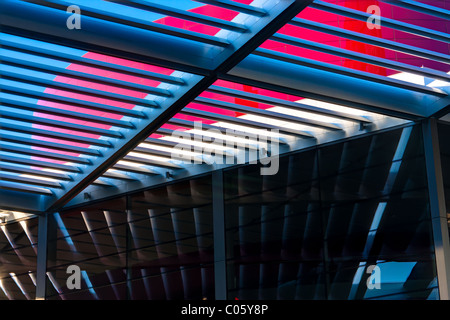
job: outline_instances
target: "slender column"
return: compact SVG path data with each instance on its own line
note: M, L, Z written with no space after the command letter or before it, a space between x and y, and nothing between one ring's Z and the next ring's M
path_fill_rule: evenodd
M44 215L38 217L38 245L37 254L36 289L36 300L45 300L46 294L46 275L47 263L48 231L48 215Z
M213 228L214 250L214 267L215 289L215 300L227 300L227 288L226 265L226 247L225 243L226 239L225 230L224 194L223 185L223 174L222 170L217 170L212 173L212 187L213 209Z
M450 251L448 227L443 180L441 163L437 124L437 120L431 118L424 121L422 126L424 142L424 149L426 162L429 196L432 224L433 236L435 251L435 255L440 298L442 300L450 300Z

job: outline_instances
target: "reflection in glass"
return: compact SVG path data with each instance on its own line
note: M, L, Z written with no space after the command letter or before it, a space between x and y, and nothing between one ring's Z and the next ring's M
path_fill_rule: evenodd
M210 176L208 176L141 192L128 196L62 212L53 216L53 236L49 246L57 249L54 256L49 255L48 282L48 299L106 299L110 300L137 299L166 300L181 299L214 299L214 289L211 198ZM81 289L69 289L66 282L69 276L66 271L69 265L75 265L81 268Z
M269 177L259 176L257 166L227 170L224 177L226 206L228 258L228 297L243 299L437 299L436 275L432 245L425 167L422 147L420 127L412 126L281 157L279 174Z
M420 127L414 125L281 156L278 174L262 176L258 164L224 170L224 189L226 230L227 290L230 299L439 299L431 228L426 174ZM211 175L169 184L106 201L52 215L48 267L48 299L114 299L189 300L214 299L214 252ZM67 289L67 267L74 264L81 268L81 290ZM25 286L25 281L17 271L15 277L8 276L0 282L2 293L11 289L6 285L13 284L19 293ZM31 244L36 236L22 228L23 238L9 237L10 241L22 241L33 251Z
M38 218L34 217L24 218L17 221L13 220L5 223L0 224L0 300L35 300L36 287L35 274L36 276Z

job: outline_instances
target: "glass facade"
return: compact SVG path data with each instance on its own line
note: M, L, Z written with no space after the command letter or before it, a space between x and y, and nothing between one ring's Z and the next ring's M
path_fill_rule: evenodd
M35 299L35 293L37 262L37 246L38 218L32 218L0 225L0 296L0 300L28 300Z
M211 178L207 176L173 184L85 207L62 212L53 216L54 239L49 240L49 252L55 252L48 257L48 275L47 294L49 299L125 299L140 300L144 299L161 300L185 299L189 300L214 299L214 281L211 200ZM66 272L71 264L80 268L82 277L81 289L75 290L68 285L67 280L70 275Z
M408 127L286 156L280 159L280 172L274 176L260 176L258 168L246 167L225 172L228 259L228 298L252 299L436 299L436 276L422 139L420 127Z
M411 125L337 143L315 147L281 156L278 174L260 175L260 165L244 165L223 170L223 181L214 181L210 174L162 185L146 190L59 212L48 217L48 233L46 299L169 300L215 300L215 262L213 220L213 185L222 182L225 218L227 298L231 300L262 299L267 300L320 299L439 299L421 125ZM36 286L38 219L34 218L1 225L0 299L34 299ZM448 173L445 144L441 138L444 178ZM71 275L71 268L79 269L81 277L78 288ZM450 128L440 126L440 135Z
M444 187L445 204L446 208L450 207L450 147L447 142L446 137L450 137L450 123L446 121L441 121L443 122L438 123L438 129L439 143L441 162ZM447 210L447 216L449 227L450 231L450 214L448 214L448 209Z

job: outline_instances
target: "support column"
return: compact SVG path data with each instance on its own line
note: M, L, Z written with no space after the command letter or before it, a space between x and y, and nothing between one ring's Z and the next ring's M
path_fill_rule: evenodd
M433 236L435 251L435 255L440 298L442 300L450 300L450 249L448 227L442 171L441 163L437 124L437 120L431 118L424 121L422 125L428 185L429 196L432 224Z
M36 300L45 300L46 294L46 276L47 262L48 234L48 218L47 214L38 217L38 239L37 260L36 283Z
M225 218L224 201L223 178L223 170L217 170L212 173L212 183L213 229L214 251L214 268L215 290L215 300L227 300L227 288L226 265L226 249Z

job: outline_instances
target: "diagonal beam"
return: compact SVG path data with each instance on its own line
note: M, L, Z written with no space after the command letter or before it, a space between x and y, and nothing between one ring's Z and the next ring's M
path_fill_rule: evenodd
M134 129L123 131L123 139L111 139L112 148L101 150L103 156L92 160L92 165L80 166L81 171L74 180L64 184L64 190L54 190L55 196L46 197L43 205L45 212L54 212L62 207L140 143L216 81L218 75L226 73L308 5L312 0L293 0L273 1L264 1L264 9L268 14L263 17L256 17L245 22L249 32L231 36L231 45L224 48L213 48L209 45L195 43L170 39L165 35L155 35L148 31L144 33L127 28L119 28L108 22L106 26L98 23L98 19L87 17L83 20L83 28L71 34L74 46L83 49L98 49L93 51L129 59L139 56L139 61L150 63L165 61L172 66L183 66L180 62L192 63L193 69L185 68L181 71L197 71L196 63L202 68L200 75L181 73L180 78L185 82L184 86L168 86L167 89L174 93L172 97L157 97L156 101L159 107L144 111L146 118L136 120ZM33 29L43 33L46 40L51 39L57 43L64 44L64 38L69 35L64 28L67 14L54 9L41 17L33 15L40 11L47 11L38 6L21 7L21 11L16 9L14 1L4 1L0 6L0 17L9 30ZM21 22L26 15L32 15L29 20L34 22L24 26ZM139 35L144 37L137 43L130 44L132 39ZM25 34L35 36L39 39L41 34L28 30ZM111 37L113 33L109 27L116 28L118 36ZM221 35L227 37L229 31L221 30ZM105 52L101 50L111 46L114 50ZM117 48L127 48L129 52L123 52ZM104 37L106 30L109 36ZM177 50L173 50L176 45Z

